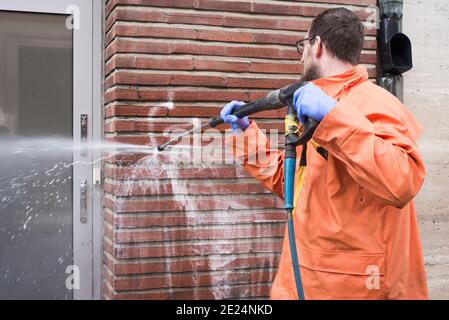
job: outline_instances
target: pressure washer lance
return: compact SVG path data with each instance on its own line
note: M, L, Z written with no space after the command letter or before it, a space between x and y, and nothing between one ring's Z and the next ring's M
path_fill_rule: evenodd
M302 286L296 245L295 241L293 217L294 201L294 187L296 168L296 146L303 145L303 153L300 161L305 163L305 156L306 144L311 138L319 123L309 118L305 119L303 134L299 135L299 127L295 109L293 105L293 96L295 91L307 83L303 81L290 85L283 88L272 91L264 97L244 105L231 113L241 118L264 111L280 109L288 105L287 115L285 119L286 129L286 138L285 142L286 150L284 162L284 207L287 211L287 219L290 248L295 280L299 300L304 300L304 294ZM200 127L196 127L176 137L171 139L157 147L157 151L163 151L166 147L179 141L185 136L208 127L214 127L225 122L219 115L210 119Z
M176 137L173 138L162 144L157 147L157 150L160 152L164 151L164 149L168 146L178 142L179 141L184 137L192 134L195 132L203 130L205 128L210 126L209 122L207 122L200 126L192 128L192 129L181 134Z
M237 117L242 118L259 112L284 108L287 104L288 100L292 100L294 92L304 84L304 82L298 82L277 90L272 91L264 97L244 105L233 112ZM163 151L168 146L176 143L182 139L183 137L208 127L215 127L224 122L219 115L210 119L200 127L196 127L178 136L171 139L157 147L157 151Z

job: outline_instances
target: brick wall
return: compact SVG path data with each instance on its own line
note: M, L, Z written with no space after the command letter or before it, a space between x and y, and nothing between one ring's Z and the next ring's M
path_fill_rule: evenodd
M189 129L191 117L203 119L217 115L224 104L231 100L249 101L262 96L268 91L298 80L301 69L294 43L305 35L312 19L324 9L340 5L346 5L364 19L368 17L365 7L377 1L371 0L296 1L178 0L109 0L106 5L105 140L155 146L164 140L163 135L178 127ZM121 154L105 161L104 242L103 294L106 299L131 299L234 298L267 297L278 263L285 223L282 200L266 191L237 165L203 164L174 164L172 158L162 162L163 155L150 156L137 153ZM375 76L376 48L375 31L368 31L362 61L368 65L371 76ZM258 115L261 127L279 129L282 135L282 111Z

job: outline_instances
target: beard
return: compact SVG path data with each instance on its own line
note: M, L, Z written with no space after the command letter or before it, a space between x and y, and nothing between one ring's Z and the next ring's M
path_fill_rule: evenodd
M319 68L316 64L311 64L305 71L301 79L303 81L310 81L315 80L321 78L321 72Z

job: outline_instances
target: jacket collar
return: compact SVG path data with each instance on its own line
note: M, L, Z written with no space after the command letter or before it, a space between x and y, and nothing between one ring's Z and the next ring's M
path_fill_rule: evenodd
M336 99L339 99L345 96L351 88L369 79L368 73L366 67L359 64L341 74L319 79L313 81L313 83L319 87L328 95Z

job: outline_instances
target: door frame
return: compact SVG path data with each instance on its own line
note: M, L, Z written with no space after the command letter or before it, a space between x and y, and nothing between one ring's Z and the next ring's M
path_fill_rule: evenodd
M88 141L101 141L103 136L103 99L102 95L103 87L103 47L104 5L102 0L0 0L0 10L7 11L71 15L67 9L76 6L79 10L79 17L80 27L73 30L73 139L75 144L81 143L80 114L88 114ZM73 164L73 262L79 269L80 288L73 290L73 299L101 299L102 233L102 216L101 161L92 161L101 157L101 150L93 150L86 153L74 151L74 162L92 162L91 166ZM88 223L83 225L80 221L80 189L79 185L81 180L86 180L88 185L87 201L88 215Z

